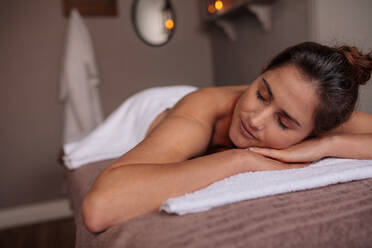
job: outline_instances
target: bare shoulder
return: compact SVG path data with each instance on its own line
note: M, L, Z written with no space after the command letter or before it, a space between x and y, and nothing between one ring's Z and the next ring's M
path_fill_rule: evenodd
M229 96L243 93L250 86L246 85L237 85L233 86L218 86L202 88L197 90L186 96L186 97L193 96L200 96L209 98L222 97L222 96L229 97Z
M181 116L185 118L189 118L194 120L198 122L203 125L209 126L213 125L213 122L216 117L217 116L226 111L227 106L234 104L236 99L243 93L247 86L223 86L221 87L208 87L199 89L185 96L172 108L167 113L163 120L173 116Z
M363 134L372 133L372 114L365 113L363 112L354 111L350 119L339 127L332 131L334 133L344 133L359 134Z
M202 107L205 106L215 106L212 104L215 98L215 90L212 86L208 88L203 88L192 92L188 94L179 100L177 104L171 108L168 108L158 115L153 121L149 127L146 133L145 137L148 137L156 127L160 125L164 120L172 116L180 116L196 120L203 121L208 114L213 113L213 109ZM205 121L208 122L208 120Z
M211 128L215 119L227 112L229 107L234 107L236 99L243 93L247 86L226 86L222 87L208 87L197 90L183 97L173 108L167 109L157 116L156 118L150 126L147 132L146 137L163 121L170 116L181 116L185 118L189 118L200 123L202 125L206 126L206 128Z

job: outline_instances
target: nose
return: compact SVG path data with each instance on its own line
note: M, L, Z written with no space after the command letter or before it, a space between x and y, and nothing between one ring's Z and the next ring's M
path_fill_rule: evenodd
M265 128L266 124L267 124L272 112L271 108L267 107L268 108L264 108L258 111L254 111L250 113L248 123L251 128L255 130L261 130Z

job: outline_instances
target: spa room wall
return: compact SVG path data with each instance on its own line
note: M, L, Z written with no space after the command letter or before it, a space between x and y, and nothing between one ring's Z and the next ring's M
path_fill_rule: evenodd
M353 1L345 0L311 0L310 4L311 22L311 29L310 31L311 39L326 44L337 44L341 45L344 43L353 46L355 46L365 52L372 51L372 33L371 29L372 17L371 13L372 7L372 1L368 0L357 0ZM372 79L370 79L366 85L360 87L360 98L357 107L360 111L367 112L372 114Z
M0 73L1 77L0 92L0 111L1 115L0 142L0 210L64 198L66 194L62 167L56 162L62 143L63 104L58 101L60 71L67 24L67 20L62 14L62 0L35 0L31 1L13 0L2 2L0 9ZM142 89L154 86L188 84L199 86L208 86L212 84L213 78L210 43L206 33L200 31L199 7L198 0L172 1L177 15L177 28L171 41L164 46L155 48L146 45L137 37L132 26L130 13L132 1L128 0L117 0L119 15L115 17L89 17L85 18L93 39L101 80L100 92L105 116L114 110L125 98Z
M236 41L229 40L225 34L218 27L211 30L213 56L214 76L217 85L249 84L259 75L264 65L274 54L291 45L308 40L309 36L308 32L309 28L308 21L308 0L278 0L272 2L271 9L272 27L270 31L265 31L255 16L247 11L241 14L231 21L236 33Z
M372 19L370 12L372 8L372 0L357 0L353 1L345 0L278 0L273 2L272 9L272 30L267 32L263 30L254 14L241 15L232 21L237 37L236 41L230 41L220 28L210 28L212 49L214 78L217 85L249 84L258 76L264 65L274 54L291 45L310 40L331 45L343 44L354 45L366 52L372 50L372 34L370 26ZM358 109L365 112L372 113L372 79L365 85L360 88L361 95L358 104Z

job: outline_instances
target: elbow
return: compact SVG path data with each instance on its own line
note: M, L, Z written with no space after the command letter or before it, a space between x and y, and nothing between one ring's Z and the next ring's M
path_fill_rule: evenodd
M85 198L84 198L81 209L83 221L85 226L90 232L95 233L101 232L106 230L108 227L107 223L104 217L104 212L102 208L102 204L100 204L100 200L96 195L89 192Z

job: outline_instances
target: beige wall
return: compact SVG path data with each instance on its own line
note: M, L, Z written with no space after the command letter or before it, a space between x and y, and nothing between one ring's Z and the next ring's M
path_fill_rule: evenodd
M62 15L61 0L35 0L31 1L13 0L3 2L0 8L0 73L1 77L0 90L0 165L0 208L54 199L62 196L63 172L56 162L61 143L63 107L58 101L58 82L67 21ZM139 90L156 85L187 84L206 86L212 84L212 66L209 39L199 30L198 0L173 1L178 21L174 37L166 46L158 48L149 47L137 38L131 24L130 14L131 0L120 0L119 5L119 16L114 18L85 18L91 31L95 48L102 81L101 94L105 115L107 115L127 97Z
M324 43L332 45L339 45L344 44L353 45L363 50L364 52L372 50L372 31L371 27L372 21L372 17L371 13L372 9L372 0L313 0L311 1L312 33L312 39ZM361 97L359 103L359 110L372 113L372 79L366 84L368 85L360 87Z

